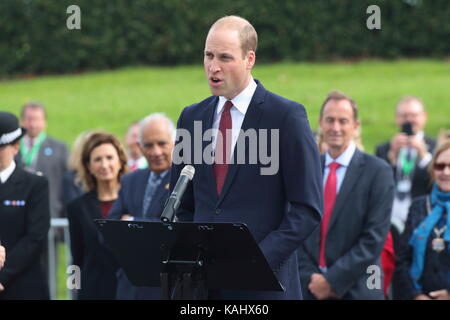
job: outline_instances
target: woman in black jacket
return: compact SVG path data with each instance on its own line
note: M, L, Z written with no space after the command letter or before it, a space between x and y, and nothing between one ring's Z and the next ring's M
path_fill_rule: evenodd
M80 177L87 192L70 203L67 208L69 223L73 264L79 266L81 270L81 287L78 291L78 299L114 299L117 285L116 273L118 265L110 251L103 242L95 224L94 219L106 218L114 202L117 198L120 185L120 178L126 171L126 156L118 139L109 133L99 132L90 133L88 140L84 143L81 155Z
M410 207L405 230L402 236L401 248L396 267L396 275L401 289L400 298L405 299L428 300L432 299L445 300L450 300L450 193L450 141L439 146L430 164L430 175L434 182L431 194L414 199Z

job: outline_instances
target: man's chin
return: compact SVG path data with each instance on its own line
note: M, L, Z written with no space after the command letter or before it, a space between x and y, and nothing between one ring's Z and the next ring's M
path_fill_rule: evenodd
M341 147L345 144L343 142L335 140L335 141L326 142L329 147L329 148L338 149L343 148Z
M163 165L160 165L156 166L152 166L151 165L150 170L158 174L163 172L169 169L171 167L168 167Z

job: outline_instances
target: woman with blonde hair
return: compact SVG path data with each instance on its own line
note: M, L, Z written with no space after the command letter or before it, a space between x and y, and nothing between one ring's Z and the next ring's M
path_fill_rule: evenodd
M72 201L67 208L71 241L73 264L79 266L81 270L81 288L78 292L78 299L114 299L117 283L115 272L119 269L117 263L108 249L102 242L95 224L94 219L106 218L114 202L117 198L120 187L120 177L127 172L127 161L124 150L118 139L112 134L98 131L90 133L81 150L81 164L77 173L86 193Z
M78 135L73 144L72 149L69 155L68 160L68 169L64 175L63 180L63 199L65 207L70 202L83 194L82 183L78 175L77 174L80 169L81 165L81 154L85 141L87 141L92 131L85 131Z
M428 300L434 299L439 300L450 300L450 141L439 146L435 153L429 166L429 170L433 183L431 194L415 198L410 207L405 230L402 236L401 249L397 262L396 271L402 290L400 298L405 299Z

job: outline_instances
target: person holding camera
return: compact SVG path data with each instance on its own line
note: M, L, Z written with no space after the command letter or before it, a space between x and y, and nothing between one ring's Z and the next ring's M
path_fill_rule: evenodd
M396 108L396 121L399 131L390 141L381 144L376 147L376 155L385 160L391 165L394 171L395 183L395 192L394 201L391 214L391 230L394 246L394 252L398 252L399 248L399 239L404 230L408 214L408 210L413 198L429 193L431 185L427 167L432 159L432 153L436 146L436 140L424 135L424 128L427 120L427 116L423 102L419 98L412 96L406 96L399 101ZM395 279L393 279L393 294L395 299Z

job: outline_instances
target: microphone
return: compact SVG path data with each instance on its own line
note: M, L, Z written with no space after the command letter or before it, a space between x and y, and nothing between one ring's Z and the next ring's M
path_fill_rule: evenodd
M195 173L195 168L190 165L186 165L182 170L179 178L170 196L167 200L162 214L160 218L163 223L174 222L175 214L181 203L181 200L186 189L191 179L192 180Z

